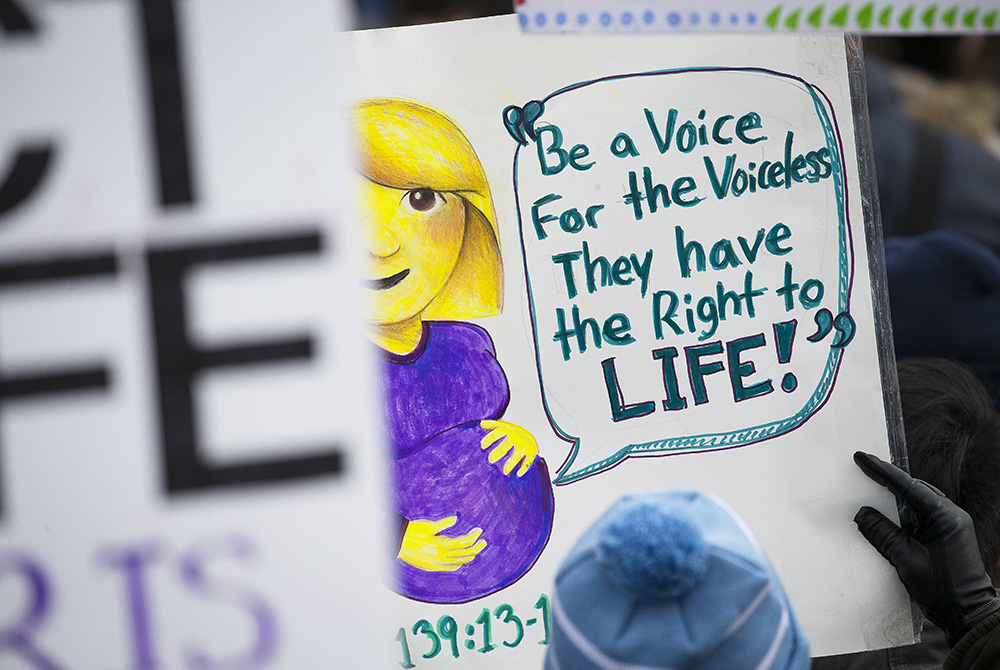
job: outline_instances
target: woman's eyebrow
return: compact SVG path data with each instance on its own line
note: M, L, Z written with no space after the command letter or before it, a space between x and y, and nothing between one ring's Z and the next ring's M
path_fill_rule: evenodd
M460 195L474 193L479 192L475 188L455 189L450 189L436 188L425 183L419 183L414 180L410 180L408 185L399 186L385 183L374 178L364 172L362 168L355 166L352 170L364 179L370 182L387 188L409 192L415 190L426 189L444 194L449 193Z
M354 165L353 172L355 173L363 179L371 183L391 189L408 191L409 190L414 190L417 188L423 188L420 186L407 187L405 186L401 187L385 183L374 178L365 172L363 168Z

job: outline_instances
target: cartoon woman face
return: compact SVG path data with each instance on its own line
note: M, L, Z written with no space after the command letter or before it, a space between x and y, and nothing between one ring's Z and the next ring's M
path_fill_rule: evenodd
M468 138L453 120L436 110L412 101L382 98L359 102L351 108L355 125L358 210L368 250L364 279L373 306L367 336L384 353L380 383L385 399L383 415L394 483L395 514L403 524L396 558L397 590L407 597L428 602L463 602L489 594L516 581L532 566L547 542L552 523L553 498L547 469L529 430L502 419L511 391L488 332L464 320L499 315L503 296L503 266L497 237L496 216L485 171Z
M360 187L361 211L365 213L365 227L368 256L365 284L372 290L374 320L380 324L395 324L418 318L430 302L442 291L458 261L465 232L465 202L456 194L424 188L407 190L388 187L364 178Z
M499 315L503 296L503 269L495 224L496 216L483 167L470 142L455 122L440 112L413 101L381 98L360 102L352 107L356 143L355 164L360 199L358 211L370 247L364 276L371 307L368 335L375 344L396 354L406 354L420 342L422 321L454 321Z

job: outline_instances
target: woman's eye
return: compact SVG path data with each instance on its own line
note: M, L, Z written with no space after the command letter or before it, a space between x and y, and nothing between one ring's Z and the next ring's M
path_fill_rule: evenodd
M435 190L424 188L411 190L407 195L408 202L410 207L417 211L425 212L433 208L438 202L439 195Z

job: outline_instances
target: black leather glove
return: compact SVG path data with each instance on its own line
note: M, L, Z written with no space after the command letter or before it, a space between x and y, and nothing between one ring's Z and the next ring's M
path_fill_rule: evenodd
M902 470L869 454L857 452L853 458L865 474L901 498L912 512L915 527L905 532L875 509L865 506L860 509L854 519L861 533L896 569L906 589L922 608L930 620L945 630L949 646L954 646L964 634L992 613L1000 610L1000 599L984 569L971 517L932 486L911 476Z

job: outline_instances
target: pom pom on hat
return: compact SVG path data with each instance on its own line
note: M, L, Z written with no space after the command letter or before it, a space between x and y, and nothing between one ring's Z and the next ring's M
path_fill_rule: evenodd
M584 532L561 564L551 593L552 615L551 635L546 653L545 670L611 670L617 668L685 668L689 670L746 670L754 668L772 670L809 670L809 648L774 570L747 528L719 499L694 491L674 490L636 494L620 499Z
M625 506L602 530L598 543L598 557L613 582L634 595L644 598L677 598L691 591L707 572L709 554L708 548L696 524L683 509L655 504L648 501L636 500Z

